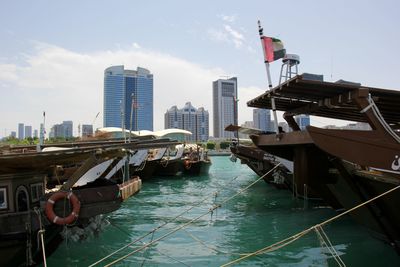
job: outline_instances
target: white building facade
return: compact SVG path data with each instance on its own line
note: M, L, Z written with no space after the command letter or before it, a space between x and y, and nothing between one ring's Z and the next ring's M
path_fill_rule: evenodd
M198 110L190 103L192 102L187 102L182 109L177 108L177 106L174 106L167 110L164 116L164 125L165 129L174 128L179 129L183 129L191 132L193 134L190 136L186 136L186 141L196 142L197 141L204 142L208 140L209 136L209 113L201 106Z
M229 79L219 79L213 82L213 115L214 137L217 138L234 138L236 133L225 131L225 127L231 124L238 125L237 95L237 77L233 77Z

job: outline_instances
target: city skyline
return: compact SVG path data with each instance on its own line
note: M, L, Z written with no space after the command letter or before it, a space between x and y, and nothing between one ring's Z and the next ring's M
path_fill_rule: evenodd
M5 2L0 11L0 32L2 39L0 46L0 90L4 96L0 103L2 118L0 125L0 138L16 130L17 123L23 121L36 128L43 122L42 113L46 110L46 129L66 118L73 120L75 124L93 124L95 129L102 126L103 117L102 110L103 70L110 66L125 65L128 70L140 65L151 70L155 77L154 86L154 130L163 128L163 113L167 108L189 100L196 106L202 106L207 110L212 110L212 96L211 82L224 77L237 77L240 81L238 90L239 124L252 119L252 109L246 107L246 102L264 92L267 86L263 57L257 29L257 19L261 20L265 35L279 38L283 42L288 53L296 53L301 57L300 72L323 74L326 81L345 80L359 82L367 86L387 88L397 88L396 61L386 57L374 57L376 46L372 38L380 38L379 48L390 56L400 46L400 38L396 28L400 19L396 13L400 5L398 1L382 1L376 2L346 1L322 2L308 1L296 3L273 3L262 1L252 1L244 3L232 3L228 1L193 3L175 0L165 3L118 1L125 7L114 10L116 19L108 20L102 18L109 16L109 3L97 1L85 1L51 2L40 0L33 2ZM277 84L278 75L281 64L278 60L271 64L273 86ZM319 126L330 124L320 119L311 118L311 122ZM73 22L69 14L74 14ZM154 19L148 20L150 14Z

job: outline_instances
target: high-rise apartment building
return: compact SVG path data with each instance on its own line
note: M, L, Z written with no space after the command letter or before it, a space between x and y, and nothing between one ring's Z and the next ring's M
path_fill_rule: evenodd
M166 129L170 128L174 128L183 129L191 132L193 134L190 136L186 136L186 141L207 141L209 137L209 113L202 107L197 109L190 103L192 102L187 102L182 109L178 109L176 105L167 110L164 116L164 125Z
M214 137L221 138L230 138L234 137L236 133L230 132L224 130L227 125L233 124L238 125L237 95L237 77L233 77L229 79L219 79L213 82L213 115Z
M63 121L63 123L61 124L56 124L51 128L50 135L51 138L72 138L73 136L73 122L71 121ZM41 125L41 131L42 129L42 123Z
M63 126L63 130L64 132L63 137L68 138L74 137L73 136L73 122L71 121L63 121L62 126Z
M172 128L182 129L183 128L182 117L182 110L177 108L177 106L172 106L171 108L166 111L164 118L164 125L165 129Z
M266 131L272 131L271 126L271 115L270 110L266 109L260 109L256 108L258 109L253 109L253 119L254 127L261 130Z
M209 112L202 107L201 106L198 110L197 108L196 117L196 140L203 141L203 142L208 140L209 138Z
M19 123L18 126L18 139L22 140L23 139L25 138L24 129L24 123Z
M193 141L197 140L196 135L196 113L197 109L192 106L191 102L187 102L183 108L182 111L182 122L183 126L182 129L189 131L192 133L192 136L189 136L189 140L192 141Z
M153 76L149 70L139 67L135 70L126 70L123 66L113 66L106 69L104 73L104 101L103 110L104 114L103 123L104 127L118 127L135 130L153 130Z
M49 137L52 138L58 138L63 137L61 138L65 137L64 134L65 134L64 127L62 124L56 124L54 125L53 125L50 131Z
M29 138L30 136L32 139L32 126L30 126L26 125L24 128L25 134L25 138Z

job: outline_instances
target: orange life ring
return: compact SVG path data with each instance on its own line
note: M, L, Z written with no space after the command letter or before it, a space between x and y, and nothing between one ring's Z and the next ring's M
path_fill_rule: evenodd
M80 209L80 202L76 196L71 192L63 192L59 191L59 192L54 193L48 200L46 204L45 211L47 218L52 222L59 225L63 225L70 224L73 222L78 218ZM58 200L66 198L71 202L73 209L71 213L66 217L60 217L55 214L54 209L54 205Z

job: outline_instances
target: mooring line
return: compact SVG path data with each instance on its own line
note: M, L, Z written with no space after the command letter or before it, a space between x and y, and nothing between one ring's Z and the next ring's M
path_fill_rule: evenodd
M188 236L210 250L211 250L220 254L231 255L242 256L250 254L248 253L231 253L223 251L222 251L211 246L206 243L202 240L195 236L191 233L189 232L185 229L182 230L188 235Z
M273 244L242 257L222 265L221 267L229 266L244 260L248 258L259 254L276 250L275 246L280 245L279 248L283 247L293 242L313 230L320 228L325 225L363 206L396 190L400 188L400 185L399 185L383 193L348 210L325 221L319 224L317 224L309 228L290 237ZM284 242L289 241L286 243Z
M166 225L175 221L186 213L193 209L197 207L204 202L209 199L210 196L214 196L220 191L225 188L221 188L215 192L209 194L204 198L200 201L194 204L194 205L187 209L182 212L172 219L165 222L152 230L144 235L131 242L117 250L106 256L94 263L88 266L92 267L102 262L117 253L140 241L144 238L156 231L160 229ZM239 176L235 176L225 187L230 184L234 182ZM141 201L139 202L146 203L138 199L136 196L135 199Z
M323 246L324 244L332 256L335 261L337 262L338 266L342 267L346 267L346 265L342 259L340 257L338 253L332 244L329 238L326 234L322 227L316 227L314 229Z
M229 197L219 204L215 205L211 208L210 207L209 211L196 217L188 222L174 229L158 238L144 246L129 253L117 259L106 265L104 266L111 266L123 260L132 255L165 238L182 229L208 214L221 207L222 205L231 200L252 186L265 177L279 166L280 166L281 163L280 163L276 165L265 174L251 184L240 190L235 194L233 196ZM91 266L95 265L96 264L92 264Z
M166 254L162 252L156 248L155 248L158 253L162 255L186 266L190 267L192 266L188 265L185 263ZM110 224L111 225L115 227L115 228L119 230L123 233L129 236L130 233L126 231L120 227L116 225L109 221L108 221ZM143 244L141 245L145 245L146 243L142 241L139 242ZM135 247L129 246L132 248L139 248L140 246Z

